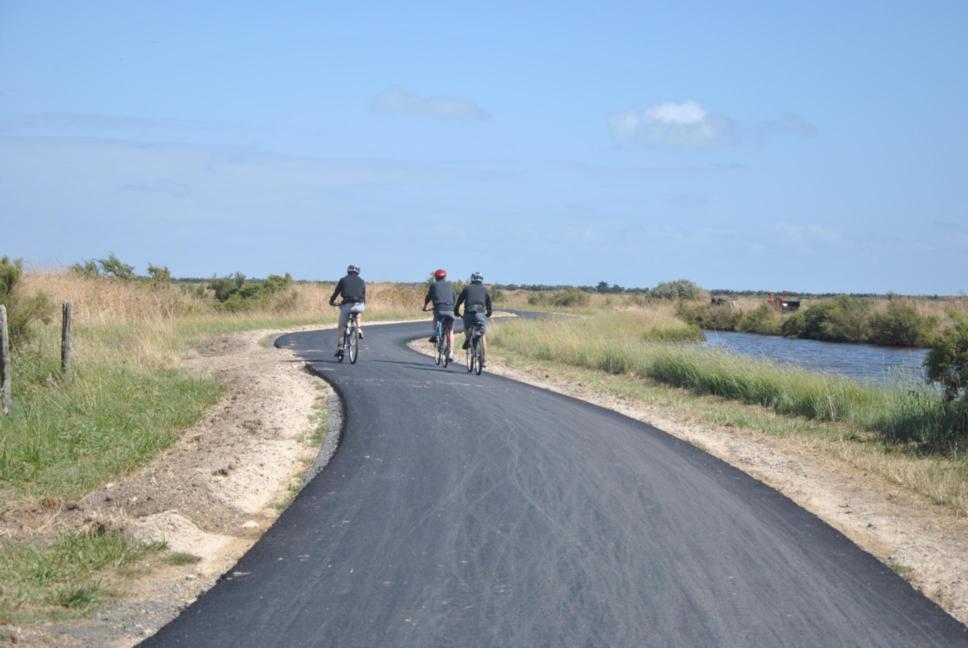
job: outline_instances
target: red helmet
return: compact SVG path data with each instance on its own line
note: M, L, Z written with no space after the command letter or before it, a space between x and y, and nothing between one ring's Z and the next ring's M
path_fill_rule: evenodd
M445 270L443 269L437 269L434 273L434 277L439 280L446 278L447 274Z

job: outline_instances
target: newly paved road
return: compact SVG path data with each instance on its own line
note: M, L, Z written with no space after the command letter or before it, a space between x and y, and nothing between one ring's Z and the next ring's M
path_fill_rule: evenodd
M651 427L593 406L491 375L470 377L460 364L446 371L405 348L405 341L427 331L430 324L369 327L358 365L334 363L334 332L288 334L279 342L304 358L338 390L346 405L344 438L334 458L228 576L144 646L556 647L561 646L967 646L967 629L841 535L781 495L714 458Z

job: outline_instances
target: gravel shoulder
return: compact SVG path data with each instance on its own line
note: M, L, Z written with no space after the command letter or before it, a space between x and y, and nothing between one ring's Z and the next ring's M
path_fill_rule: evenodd
M882 561L960 621L968 625L968 518L889 482L791 438L778 438L740 427L712 425L696 419L685 410L656 406L616 397L591 388L576 378L588 370L558 372L542 367L509 367L489 358L487 371L604 407L649 424L702 449L772 487L849 537L853 542ZM414 340L408 346L419 353L431 356L432 348L423 340Z

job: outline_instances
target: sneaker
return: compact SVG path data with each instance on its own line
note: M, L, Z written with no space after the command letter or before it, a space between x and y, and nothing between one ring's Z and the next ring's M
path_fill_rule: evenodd
M362 329L358 329L358 336L360 340L364 339L364 333Z
M461 348L465 350L470 348L470 341L469 339L465 339Z
M451 362L455 360L453 352L450 352L448 356L448 361Z
M436 343L437 341L437 340L436 336L432 336L427 340L431 343Z
M343 349L339 349L334 355L335 358L342 360L344 353Z

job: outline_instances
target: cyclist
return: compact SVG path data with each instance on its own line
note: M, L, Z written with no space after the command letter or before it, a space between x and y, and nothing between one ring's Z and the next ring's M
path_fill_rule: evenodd
M479 272L474 272L471 276L471 283L464 287L457 300L454 310L456 316L461 316L460 311L461 304L465 306L463 315L464 331L465 338L462 348L467 350L470 346L470 335L475 327L479 327L485 332L487 323L486 317L490 317L492 313L492 306L490 294L483 284L483 275ZM482 336L483 349L486 357L486 338Z
M360 267L351 264L347 268L347 274L339 280L329 301L330 305L336 306L337 297L343 297L340 306L340 313L338 331L338 349L335 356L342 359L343 354L344 332L351 313L357 314L359 326L359 337L363 339L362 320L362 314L365 309L366 286L364 281L360 276Z
M434 324L434 335L430 337L430 342L436 342L437 321L442 322L450 351L448 359L453 361L453 325L455 317L454 309L457 297L452 284L446 280L447 272L443 269L437 269L434 274L435 282L429 286L423 307L424 311L428 310L428 305L433 302Z

